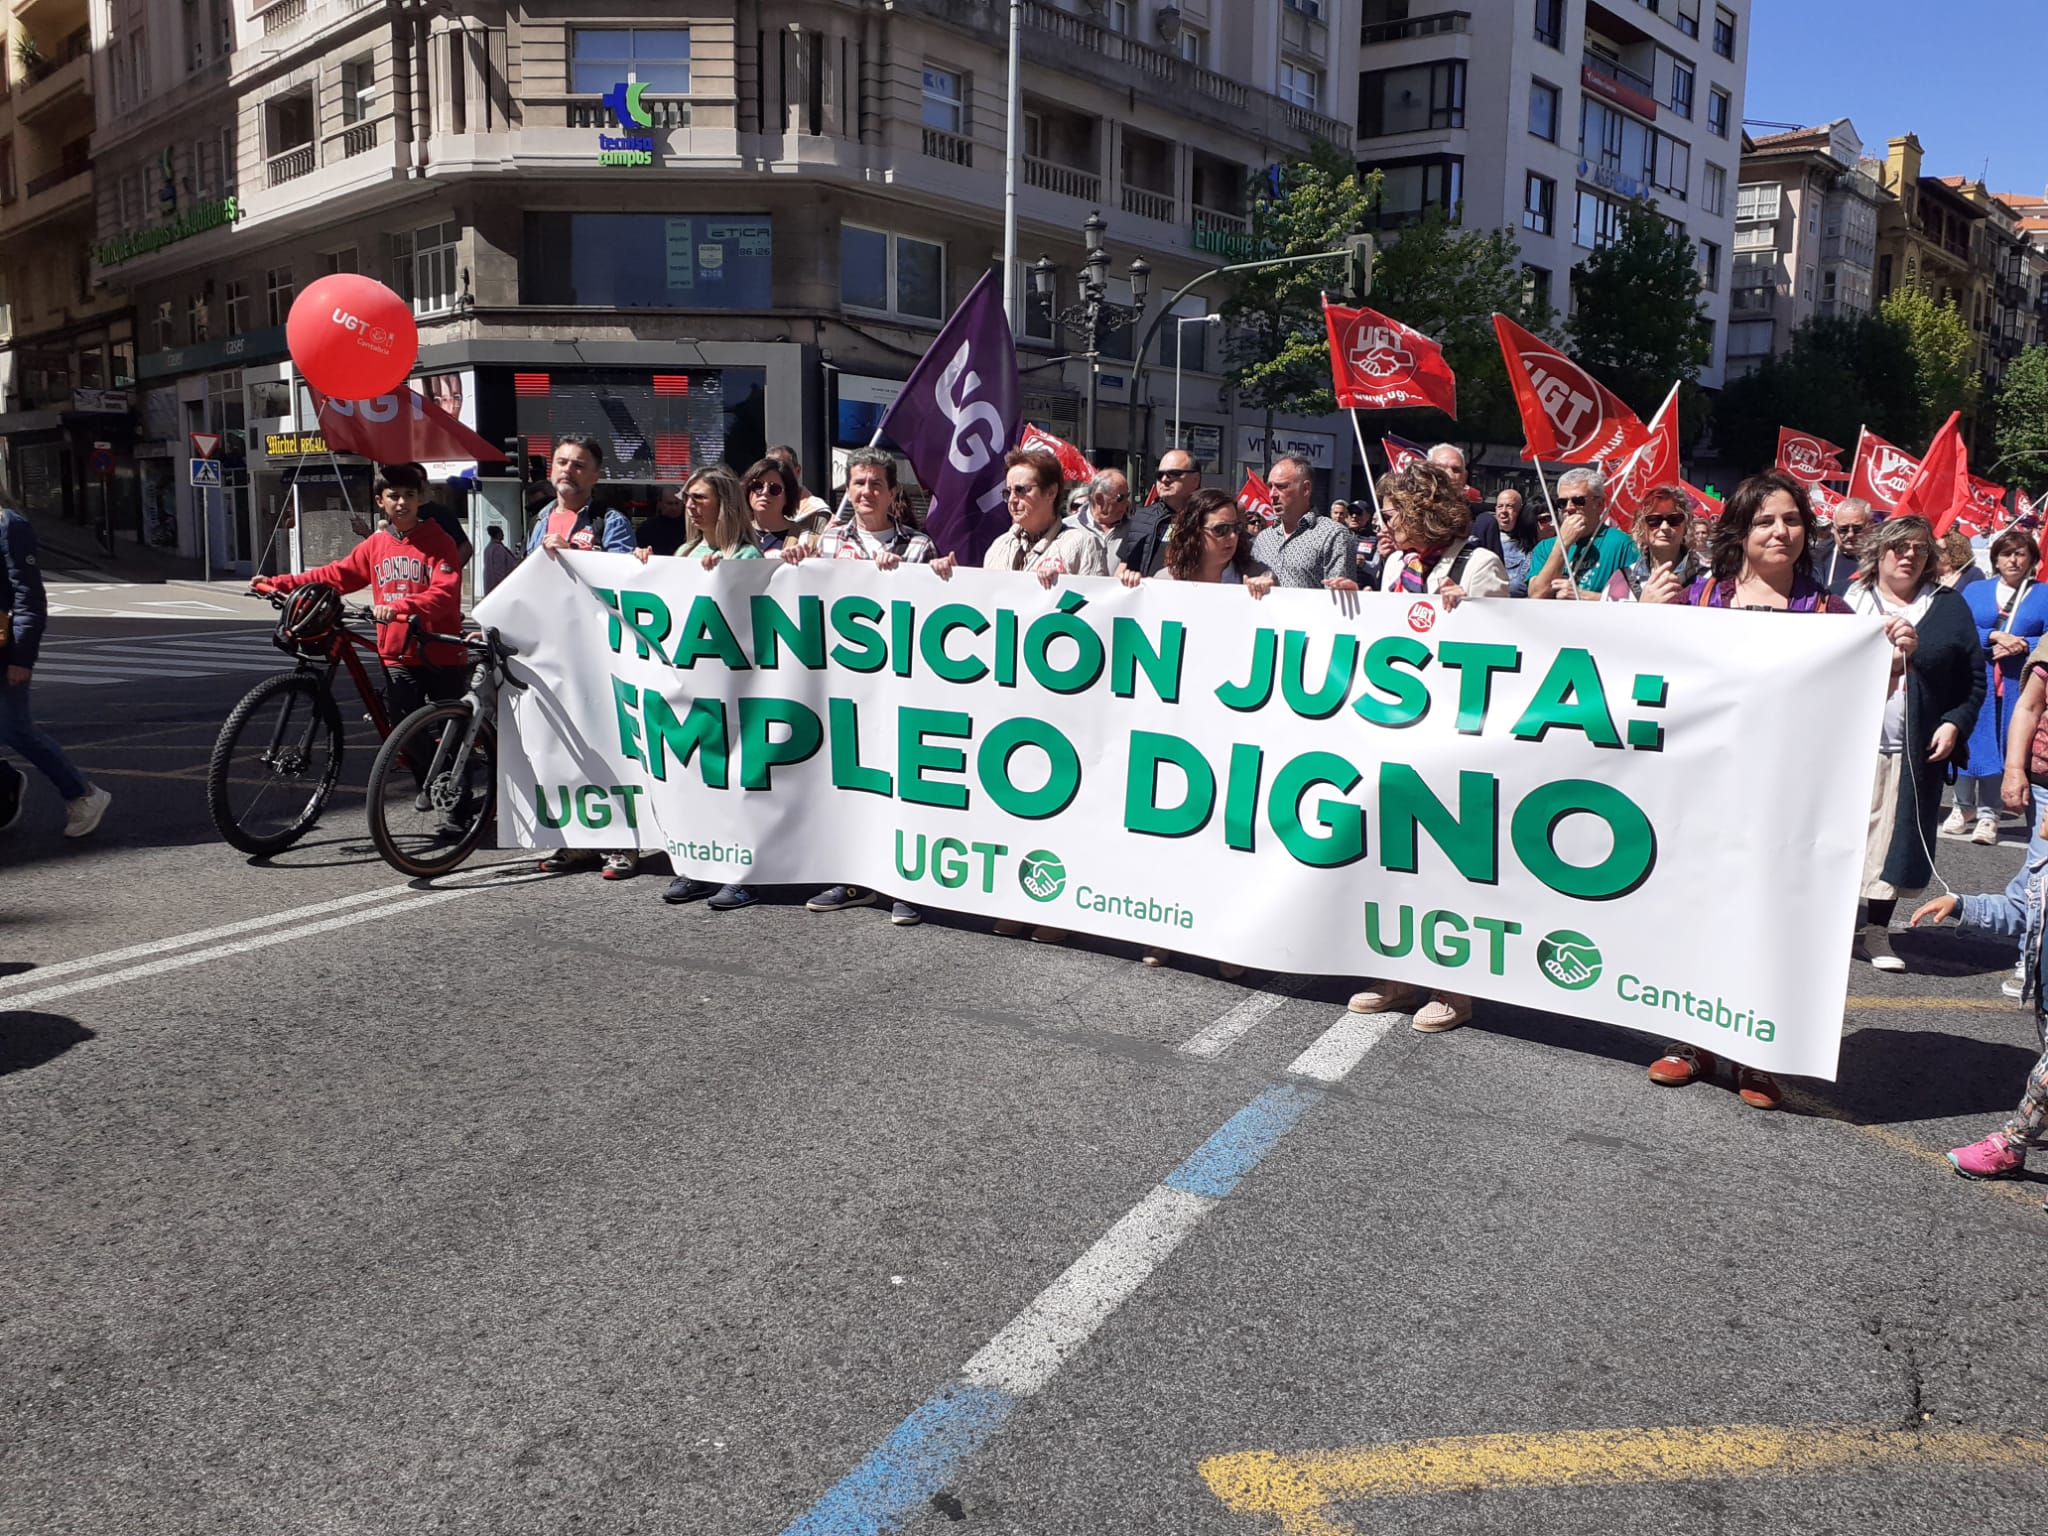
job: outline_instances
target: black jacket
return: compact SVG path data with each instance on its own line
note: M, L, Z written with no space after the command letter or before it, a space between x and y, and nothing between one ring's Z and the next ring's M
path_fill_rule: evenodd
M1951 767L1959 774L1967 771L1967 745L1986 692L1986 678L1976 626L1964 598L1948 588L1937 588L1927 611L1917 626L1918 644L1902 685L1906 691L1904 754L1891 841L1881 878L1903 890L1923 888L1932 878L1931 850L1935 848L1943 785ZM1926 761L1936 729L1944 723L1956 726L1957 744L1947 764Z

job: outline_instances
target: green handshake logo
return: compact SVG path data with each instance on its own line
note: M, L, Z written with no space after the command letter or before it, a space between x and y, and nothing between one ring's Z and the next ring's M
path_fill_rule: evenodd
M1050 852L1040 850L1027 855L1022 859L1019 870L1019 880L1024 893L1032 899L1041 903L1053 901L1063 892L1066 882L1066 873L1063 862L1058 856Z
M1588 936L1571 930L1554 930L1539 942L1536 952L1539 968L1547 979L1560 988L1572 991L1584 990L1598 981L1602 967L1601 952Z

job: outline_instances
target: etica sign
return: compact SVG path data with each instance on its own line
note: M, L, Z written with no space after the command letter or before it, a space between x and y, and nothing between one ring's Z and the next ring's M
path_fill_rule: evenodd
M602 165L647 166L653 163L655 144L653 135L638 131L652 128L652 114L643 106L642 97L646 83L620 81L602 98L622 132L616 136L600 132L598 161Z

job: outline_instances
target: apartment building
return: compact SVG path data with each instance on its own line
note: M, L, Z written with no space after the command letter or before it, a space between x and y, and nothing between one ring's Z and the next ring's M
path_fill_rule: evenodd
M1737 199L1727 349L1730 378L1752 371L1765 357L1785 352L1797 327L1817 318L1852 318L1873 311L1880 209L1890 196L1863 166L1862 142L1847 118L1826 124L1744 140Z
M182 476L188 431L222 433L230 483L204 506L223 566L324 559L349 542L368 467L330 463L286 356L282 323L298 290L325 272L363 271L407 296L421 324L420 381L491 440L594 430L610 447L609 496L639 510L689 465L719 458L742 466L776 441L798 444L814 488L832 479L832 455L862 443L944 317L1001 252L1007 6L947 0L748 0L625 14L585 0L521 9L334 0L224 0L217 32L202 0L110 0L109 59L145 49L135 38L178 35L183 76L153 81L148 109L101 128L95 279L130 296L137 328L135 446L122 463L169 500L145 531L194 551L200 510ZM1111 300L1129 303L1131 260L1149 264L1148 328L1182 286L1234 255L1249 235L1248 203L1268 166L1326 140L1349 151L1356 106L1358 15L1350 0L1026 0L1019 271L1045 254L1057 268L1051 306L1018 298L1027 414L1068 437L1084 436L1085 343L1058 315L1076 305L1088 216L1106 220ZM1177 372L1185 438L1221 480L1289 445L1314 456L1327 494L1348 493L1349 454L1338 421L1266 421L1227 392L1213 326L1160 323L1142 360L1130 329L1101 338L1095 389L1101 457L1150 456L1168 445ZM524 527L519 485L486 467L467 494L475 520ZM1178 299L1178 316L1208 313L1224 291L1211 281Z
M98 514L117 489L108 478L94 473L96 444L127 446L130 435L129 397L122 393L133 374L133 337L121 298L94 283L87 249L94 238L93 173L89 147L103 87L86 0L16 0L0 70L0 432L17 494L30 510Z
M1465 227L1516 231L1532 296L1565 313L1571 308L1570 273L1586 255L1615 237L1626 200L1648 197L1696 243L1714 334L1714 353L1700 380L1716 388L1724 377L1727 281L1748 39L1747 4L1734 0L1474 0L1456 9L1413 15L1407 0L1364 0L1358 147L1360 165L1387 177L1380 224L1396 230L1431 204L1459 213Z

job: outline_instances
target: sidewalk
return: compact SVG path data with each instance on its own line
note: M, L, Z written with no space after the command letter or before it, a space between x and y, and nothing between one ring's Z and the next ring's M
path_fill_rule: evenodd
M104 574L108 579L132 583L198 582L200 576L199 561L118 537L112 555L97 542L92 527L75 524L47 514L29 514L46 567L59 565L80 567Z

